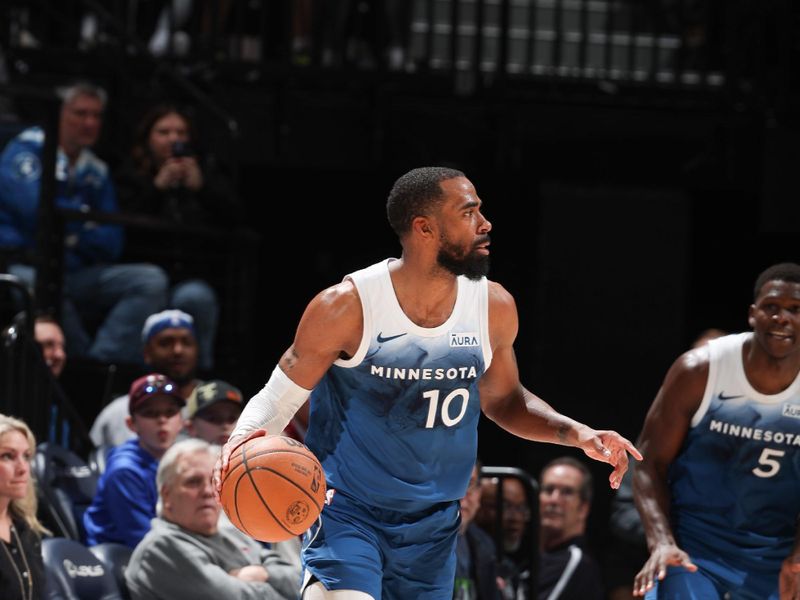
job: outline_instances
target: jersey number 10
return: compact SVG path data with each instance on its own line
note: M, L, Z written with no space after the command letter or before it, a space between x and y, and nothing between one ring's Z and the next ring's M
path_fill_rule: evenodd
M462 388L458 388L451 391L444 399L441 405L441 422L447 427L452 427L462 420L466 412L469 399L469 393L468 389ZM436 423L436 418L439 411L439 402L440 390L433 390L424 393L423 397L428 399L429 403L428 413L425 428L433 428ZM455 417L451 417L450 409L452 404L456 399L460 399L461 403L460 410Z

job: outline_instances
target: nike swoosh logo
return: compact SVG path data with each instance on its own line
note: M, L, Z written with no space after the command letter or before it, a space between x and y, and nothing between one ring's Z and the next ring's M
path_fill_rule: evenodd
M380 332L377 337L377 341L378 343L382 343L390 341L404 336L408 334L407 333L403 333L392 336L384 337L382 336L382 332Z
M718 397L720 401L722 401L739 398L744 397L741 395L725 395L724 392L720 392L719 396Z

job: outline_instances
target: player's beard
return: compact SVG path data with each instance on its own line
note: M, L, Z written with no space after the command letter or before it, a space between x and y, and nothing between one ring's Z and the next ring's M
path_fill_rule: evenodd
M442 267L457 276L463 275L472 280L479 280L488 274L490 265L489 255L484 255L478 254L476 247L465 253L462 248L450 243L446 239L442 239L442 245L437 256L437 263ZM488 235L477 243L481 244L488 240Z

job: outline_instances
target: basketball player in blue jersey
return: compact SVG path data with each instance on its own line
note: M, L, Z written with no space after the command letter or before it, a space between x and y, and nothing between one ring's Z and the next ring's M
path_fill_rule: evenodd
M758 276L748 320L752 331L720 337L683 354L673 363L648 413L637 444L646 458L635 470L633 481L635 502L641 515L651 555L634 580L634 595L660 599L703 600L728 599L783 600L800 598L800 547L796 538L800 505L800 265L783 263L771 266Z
M499 284L488 281L490 223L481 213L481 201L471 183L461 171L434 167L411 170L397 180L386 203L389 221L402 243L402 257L385 260L345 277L342 282L322 291L309 303L298 325L294 342L283 355L264 388L247 405L223 451L215 477L218 489L232 451L251 436L279 433L310 396L310 417L305 442L322 463L330 492L319 522L304 536L302 597L306 600L443 600L452 598L460 499L465 493L476 457L478 420L481 411L507 430L524 438L580 447L591 458L612 464L610 483L616 489L628 466L627 453L642 458L632 443L612 431L598 431L560 414L521 385L513 345L519 326L514 298Z

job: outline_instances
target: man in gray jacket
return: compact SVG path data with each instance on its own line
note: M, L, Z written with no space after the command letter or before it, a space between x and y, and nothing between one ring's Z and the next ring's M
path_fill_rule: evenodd
M152 520L152 529L136 547L126 570L126 580L133 600L170 600L182 598L217 600L221 598L235 598L243 600L289 600L297 597L300 581L300 569L282 560L276 552L267 549L258 542L230 527L219 528L221 508L214 499L211 476L220 448L194 438L177 442L165 454L159 464L157 479L159 492L158 517Z

